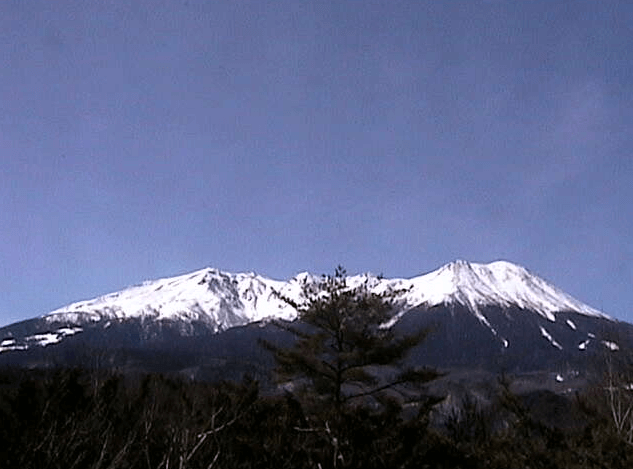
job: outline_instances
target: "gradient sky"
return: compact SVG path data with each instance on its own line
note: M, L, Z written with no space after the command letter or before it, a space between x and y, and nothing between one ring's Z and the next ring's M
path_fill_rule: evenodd
M304 270L325 274L341 263L352 273L369 271L391 277L414 277L458 258L483 263L503 258L522 265L581 300L622 320L633 321L633 5L628 1L481 1L117 0L1 0L0 13L0 325L40 315L68 303L114 291L147 279L175 275L209 266L235 272L251 271L282 280Z

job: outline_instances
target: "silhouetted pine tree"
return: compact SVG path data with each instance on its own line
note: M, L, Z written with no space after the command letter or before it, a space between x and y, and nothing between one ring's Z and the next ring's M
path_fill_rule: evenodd
M390 323L395 312L394 297L399 292L387 291L380 294L372 292L367 280L356 287L349 285L345 270L339 266L333 275L324 276L316 283L307 281L303 284L301 304L286 298L299 312L299 321L292 324L277 322L278 326L294 334L296 340L291 347L281 347L263 340L263 345L274 353L277 364L276 372L278 381L285 382L289 391L297 396L306 413L306 425L294 429L296 433L308 435L313 448L321 448L315 454L319 467L372 467L378 448L395 447L394 432L380 432L371 415L379 415L379 421L387 418L392 422L399 422L403 399L430 401L428 397L422 395L420 386L441 376L435 369L405 367L403 363L408 352L425 338L427 331L421 330L408 335L398 334ZM358 437L361 433L372 451L359 451ZM426 405L423 412L428 413L430 406Z
M294 334L296 340L291 347L284 348L262 340L264 347L274 352L277 363L277 377L279 381L292 381L292 388L300 388L318 396L322 402L332 403L337 410L347 403L362 397L373 396L400 385L426 383L441 376L435 369L403 367L402 363L408 352L425 338L427 331L423 330L407 335L398 335L389 324L395 311L394 299L397 292L389 291L380 294L371 292L367 281L355 287L348 286L346 271L339 266L333 275L324 276L316 283L304 282L302 289L302 304L283 297L299 311L299 324L275 323Z

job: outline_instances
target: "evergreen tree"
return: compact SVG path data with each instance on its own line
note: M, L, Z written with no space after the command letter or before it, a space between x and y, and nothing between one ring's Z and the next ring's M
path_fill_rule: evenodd
M277 364L278 380L288 381L315 396L323 403L331 403L338 412L343 405L362 397L375 396L400 385L425 383L438 377L439 373L433 369L403 367L403 362L408 352L422 341L428 332L424 329L409 335L397 334L390 323L395 312L395 298L398 291L372 292L367 280L357 286L350 286L344 268L338 267L333 275L326 275L316 282L305 281L302 287L302 301L298 303L286 298L283 299L299 311L299 320L297 324L275 323L294 334L296 339L292 347L282 348L264 340L263 345L274 353Z

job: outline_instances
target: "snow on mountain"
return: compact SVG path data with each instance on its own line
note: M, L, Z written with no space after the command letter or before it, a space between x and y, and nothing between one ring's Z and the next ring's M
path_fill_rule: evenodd
M251 273L232 274L212 269L204 269L189 274L151 281L90 300L77 302L54 311L44 316L45 321L54 322L67 321L73 323L106 319L147 318L159 320L170 320L190 322L197 321L207 324L216 330L220 330L272 317L284 319L294 319L297 311L278 297L277 293L290 298L299 296L301 275L287 282L273 280Z
M228 273L209 268L184 275L151 281L91 300L76 302L45 315L44 319L52 323L64 321L77 324L105 319L146 318L159 320L198 321L206 324L217 331L269 318L292 320L298 315L294 308L281 299L279 295L300 302L301 285L304 281L313 282L319 277L304 272L287 281L274 280L252 273ZM512 306L536 312L553 323L556 319L555 313L563 311L610 319L605 314L577 300L520 266L504 261L481 264L455 261L427 274L409 279L384 279L368 274L347 277L351 287L367 281L371 291L382 292L389 289L400 291L397 301L403 312L417 306L433 306L441 304L460 304L466 306L485 324L490 327L480 308L489 305L508 307Z
M459 260L448 264L433 272L408 280L400 280L392 281L397 288L410 288L404 299L409 306L425 305L430 306L446 303L458 303L470 308L482 320L486 320L480 313L480 307L490 305L506 307L513 306L533 311L554 322L556 312L567 311L597 317L609 318L605 314L579 301L522 267L506 261L498 261L487 264L471 263Z

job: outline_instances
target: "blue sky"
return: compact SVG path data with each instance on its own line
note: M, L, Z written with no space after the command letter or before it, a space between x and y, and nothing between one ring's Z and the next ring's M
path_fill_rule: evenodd
M93 297L148 279L173 275L209 266L231 271L253 271L282 280L302 271L330 272L340 263L351 272L369 271L391 277L414 277L458 258L484 263L502 258L521 264L579 299L618 318L633 322L633 157L633 20L633 5L623 1L362 1L44 0L3 0L0 4L0 274L0 325L35 316L74 301Z

